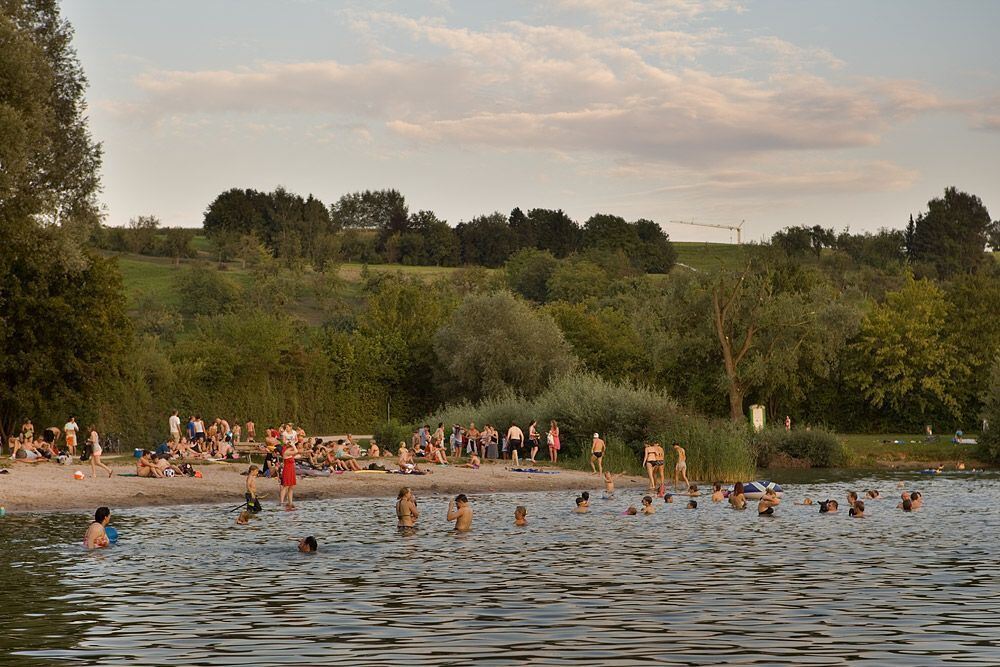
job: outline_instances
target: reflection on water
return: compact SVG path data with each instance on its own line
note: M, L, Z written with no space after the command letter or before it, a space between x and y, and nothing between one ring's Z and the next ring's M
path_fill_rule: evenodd
M295 513L270 509L248 527L236 527L226 508L194 507L127 510L114 515L122 542L108 551L88 554L79 547L87 519L76 515L14 516L1 520L5 628L0 635L0 660L4 664L283 665L631 664L650 661L672 664L939 664L946 661L1000 665L993 613L1000 586L992 568L1000 543L1000 484L994 477L910 477L926 494L925 510L911 515L895 510L895 480L856 479L852 483L812 481L786 485L786 498L773 519L732 511L703 498L697 511L660 503L653 517L620 515L640 495L622 493L618 501L594 500L591 515L571 514L572 494L501 494L474 498L475 532L459 537L447 531L445 498L421 499L421 529L415 537L396 534L392 500L366 499L302 503ZM847 490L875 487L894 498L868 503L870 519L856 520L790 504L803 496L844 498ZM321 546L317 554L298 554L290 537L316 534ZM530 526L513 527L513 507L528 505Z

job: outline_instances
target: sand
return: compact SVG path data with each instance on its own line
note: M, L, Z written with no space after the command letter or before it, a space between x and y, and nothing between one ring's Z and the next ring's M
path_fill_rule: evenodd
M9 474L0 475L0 504L9 513L73 510L92 510L101 504L120 509L129 507L218 503L241 503L245 489L245 475L248 462L195 464L195 469L201 471L203 478L180 477L153 479L114 475L111 479L99 468L97 478L92 478L89 465L74 464L66 466L47 462L35 464L8 463ZM518 473L508 470L510 462L491 462L476 470L450 466L420 466L434 472L428 475L377 474L348 472L325 478L299 477L294 496L296 500L357 497L395 497L400 487L409 485L417 495L560 490L602 492L603 484L595 474L556 468L542 468L559 472L549 475ZM279 486L276 480L260 478L257 487L265 505L277 502ZM616 487L638 498L645 485L645 479L637 477L616 478ZM135 473L134 464L109 462L116 473ZM81 469L88 477L84 480L75 480L72 473Z

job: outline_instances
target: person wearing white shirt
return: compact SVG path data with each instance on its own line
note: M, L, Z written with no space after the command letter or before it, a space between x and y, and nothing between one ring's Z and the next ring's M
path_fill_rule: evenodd
M178 411L174 410L168 420L171 442L176 445L180 443L180 420L178 415Z
M72 418L65 424L63 429L65 436L67 447L71 456L75 456L79 428L74 417L70 417Z

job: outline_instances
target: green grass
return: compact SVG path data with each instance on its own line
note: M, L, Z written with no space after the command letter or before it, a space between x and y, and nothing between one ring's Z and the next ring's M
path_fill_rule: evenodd
M978 445L959 445L951 443L951 435L940 435L935 441L925 442L925 436L910 434L839 434L838 436L844 443L851 457L851 463L856 466L881 466L890 465L903 467L912 466L919 467L941 463L953 463L961 460L968 463L977 461ZM894 441L903 441L903 444L895 444Z
M701 271L713 270L722 267L735 267L740 265L746 256L748 246L731 244L692 242L674 242L674 246L677 252L677 262L678 266L675 270L682 269L686 266Z

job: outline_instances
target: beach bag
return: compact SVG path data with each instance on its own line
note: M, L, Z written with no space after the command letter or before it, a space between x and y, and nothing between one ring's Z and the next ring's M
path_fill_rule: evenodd
M184 463L179 467L182 473L188 476L194 476L195 472L192 465L189 463Z
M548 447L549 446L553 446L554 444L554 437L552 433L550 432L551 433L547 433L546 439Z
M81 462L89 460L91 456L92 450L92 444L88 441L81 449L80 460Z

